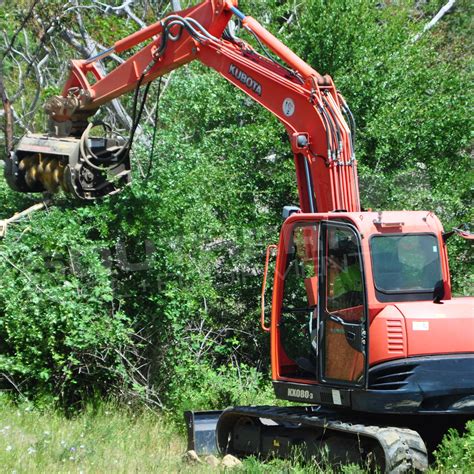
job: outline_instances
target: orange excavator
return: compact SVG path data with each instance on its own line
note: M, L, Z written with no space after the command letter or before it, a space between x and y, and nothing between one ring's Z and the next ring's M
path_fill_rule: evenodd
M317 455L325 445L334 463L364 459L378 463L385 472L424 471L428 466L428 451L436 433L469 419L474 413L474 329L473 298L452 298L446 241L452 233L445 233L438 218L430 211L371 212L361 211L354 144L355 125L352 113L330 77L320 75L256 21L239 10L237 0L207 0L193 7L174 14L115 43L111 48L90 59L70 61L70 73L61 95L49 99L45 107L49 120L48 134L24 136L6 163L5 174L10 187L22 192L53 192L61 188L79 199L92 200L120 191L130 180L130 150L144 105L138 99L141 86L147 91L152 80L196 59L200 60L280 119L286 129L294 156L300 207L286 207L278 246L268 246L263 288L261 328L270 334L273 387L278 398L305 405L285 407L235 407L219 412L187 412L190 447L202 452L287 456L297 448L309 456ZM117 135L105 124L106 135L98 138L90 132L97 123L88 121L104 103L134 90L133 123L129 139ZM106 75L97 63L113 53L121 53L147 41L145 46ZM266 320L264 296L272 247L277 250L270 323ZM234 34L228 23L234 15L259 44L262 54Z

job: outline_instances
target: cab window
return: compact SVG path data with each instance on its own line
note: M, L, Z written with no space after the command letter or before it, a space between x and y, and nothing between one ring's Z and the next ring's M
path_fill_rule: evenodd
M337 228L329 228L327 242L327 288L326 292L327 296L327 311L334 312L342 309L356 307L363 304L363 292L361 266L356 234L351 229Z
M402 234L398 235L384 235L372 237L370 244L373 267L373 271L376 289L381 292L390 293L433 292L436 285L442 279L439 248L437 239L434 235L426 234Z

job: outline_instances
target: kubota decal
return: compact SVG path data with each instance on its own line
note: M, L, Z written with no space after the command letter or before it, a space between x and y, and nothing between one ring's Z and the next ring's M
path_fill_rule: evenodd
M250 89L255 93L260 96L262 95L262 88L261 84L248 75L232 63L229 68L229 73L233 76L243 84Z

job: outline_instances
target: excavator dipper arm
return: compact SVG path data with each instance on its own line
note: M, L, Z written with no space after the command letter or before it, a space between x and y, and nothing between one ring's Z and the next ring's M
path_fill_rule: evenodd
M50 119L50 134L67 143L69 156L78 155L73 159L58 159L64 168L59 175L69 178L62 187L85 199L91 199L115 192L129 180L128 155L131 143L122 143L116 140L105 144L99 158L94 151L94 143L90 144L88 118L94 114L100 106L155 79L193 60L198 60L213 69L276 116L286 128L294 155L300 203L303 212L326 212L334 210L360 211L357 175L351 128L344 117L351 119L350 111L329 76L322 76L277 39L253 18L245 15L237 9L237 0L207 0L196 6L172 15L115 43L113 47L87 60L74 60L70 62L70 74L61 96L50 99L45 106ZM9 171L17 171L22 185L13 186L22 191L40 191L48 188L48 176L43 161L57 157L61 151L48 149L55 145L52 137L25 138L14 158L15 164ZM256 37L262 47L268 47L284 65L277 62L269 55L265 57L246 43L224 31L233 14L240 19L243 27ZM148 40L151 41L122 64L107 74L102 74L96 63L112 53L121 53ZM103 162L108 164L107 173L128 178L111 186L107 178L99 179ZM84 192L88 179L92 184L93 192ZM37 171L29 174L28 164ZM48 161L50 169L58 169Z

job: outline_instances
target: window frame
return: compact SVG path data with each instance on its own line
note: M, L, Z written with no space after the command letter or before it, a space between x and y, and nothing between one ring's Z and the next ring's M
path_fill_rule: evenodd
M321 242L320 269L319 302L325 302L318 305L319 333L318 348L319 346L318 369L318 378L322 384L340 387L347 387L368 388L369 350L370 335L369 334L369 315L366 273L364 247L362 243L364 236L354 224L345 220L329 219L321 220L321 227L320 238ZM327 257L327 234L330 227L337 227L349 229L353 232L356 237L357 242L360 268L361 272L363 317L357 324L364 327L366 336L365 343L363 350L364 362L362 381L346 381L338 379L334 379L323 375L325 373L324 366L326 355L325 340L326 336L324 324L328 317L327 315L332 314L327 308L327 267L324 263Z

